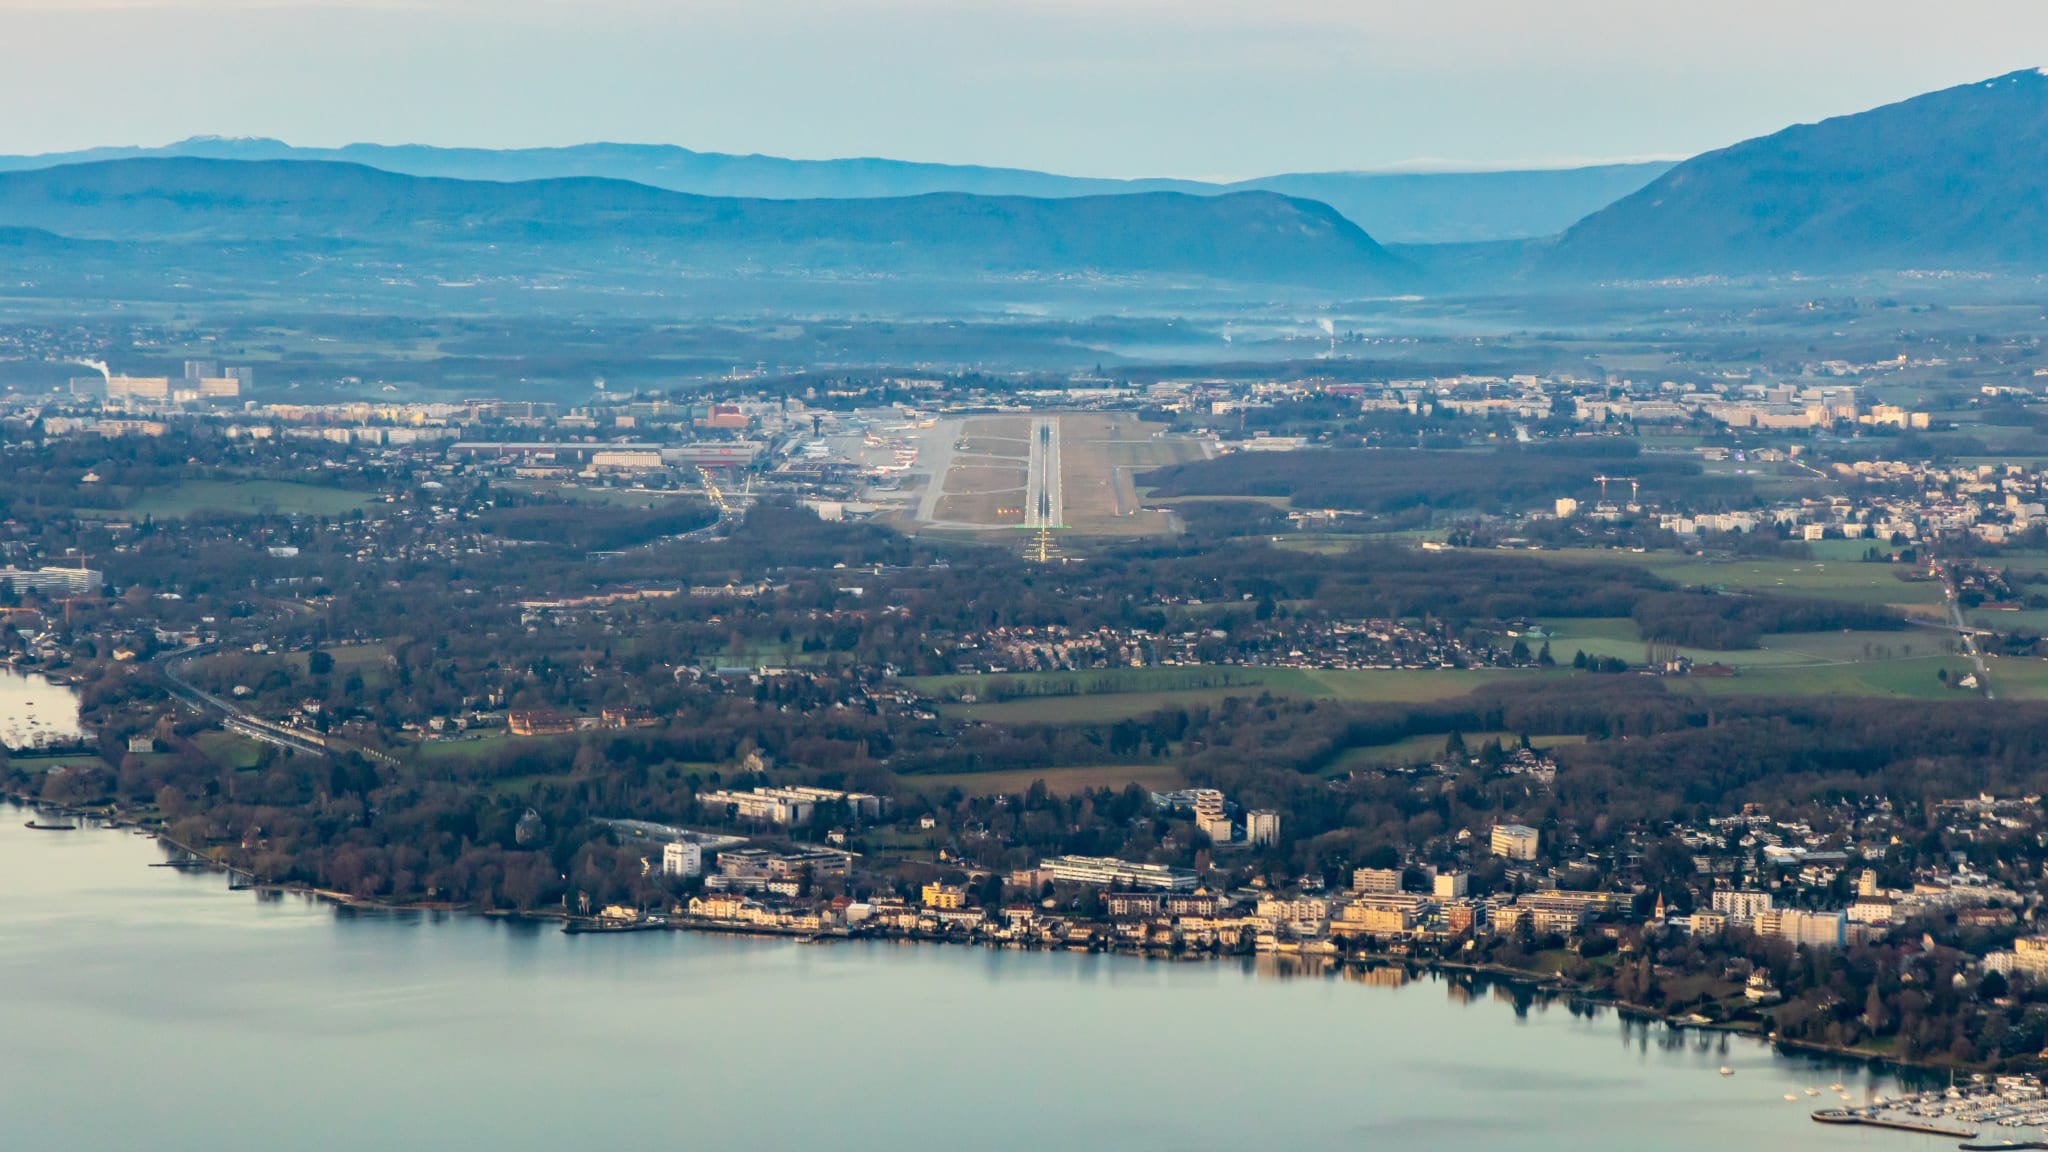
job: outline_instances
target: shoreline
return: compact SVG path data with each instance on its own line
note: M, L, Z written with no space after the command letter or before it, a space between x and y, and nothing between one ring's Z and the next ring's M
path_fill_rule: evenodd
M887 941L1049 952L1065 951L1173 962L1212 962L1269 955L1337 970L1401 969L1404 973L1471 974L1585 1006L1609 1008L1645 1023L1659 1023L1674 1031L1698 1031L1748 1039L1790 1053L1838 1059L1872 1071L1989 1072L1988 1068L1927 1063L1874 1055L1815 1042L1788 1039L1733 1023L1694 1020L1654 1007L1621 1001L1570 985L1560 974L1536 972L1497 964L1440 959L1419 960L1393 956L1328 953L1303 954L1236 950L1192 949L1179 952L1146 946L1105 946L1094 940L1083 946L1036 941L982 940L912 931L843 929L805 929L669 915L659 921L603 922L598 917L573 915L565 909L527 910L488 909L445 901L395 902L299 884L264 882L248 870L215 859L143 823L88 809L55 805L12 794L6 797L13 805L94 821L107 829L132 829L181 852L206 869L250 880L241 890L298 895L355 911L471 915L488 920L562 923L564 931L584 936L651 931L684 931L825 943L861 941Z

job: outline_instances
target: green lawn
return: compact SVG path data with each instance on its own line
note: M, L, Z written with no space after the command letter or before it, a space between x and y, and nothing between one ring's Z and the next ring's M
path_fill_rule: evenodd
M256 741L220 729L201 733L194 737L194 743L211 759L222 767L237 771L255 769L263 746Z
M574 741L576 737L570 734L547 736L517 737L501 729L486 735L422 741L416 748L415 753L423 763L463 764L476 762L516 742L530 741L540 745L555 741Z

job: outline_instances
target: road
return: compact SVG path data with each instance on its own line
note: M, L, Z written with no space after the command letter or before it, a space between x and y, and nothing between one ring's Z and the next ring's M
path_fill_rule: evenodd
M163 674L169 691L184 704L203 715L213 715L220 719L223 728L249 738L297 752L323 757L328 756L328 749L313 740L246 713L231 703L199 689L184 678L181 671L183 664L197 656L213 650L213 644L193 649L186 649L159 656L155 661Z
M1988 668L1979 648L1973 630L1969 628L1964 618L1950 570L1945 567L1938 567L1943 584L1946 606L1954 629L1962 643L1964 651L1971 659L1979 687L1984 697L1989 700L1997 698L1988 675Z

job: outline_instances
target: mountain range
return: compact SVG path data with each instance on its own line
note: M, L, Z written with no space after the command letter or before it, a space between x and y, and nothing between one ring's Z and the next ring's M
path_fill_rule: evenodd
M888 281L937 302L966 282L1115 285L1131 282L1172 291L1292 285L1342 293L1516 291L1516 285L1634 279L1937 270L2048 272L2048 75L2030 70L1748 140L1653 173L1638 169L1446 175L1306 174L1233 185L1085 181L1032 172L869 161L793 161L612 145L510 152L359 146L320 153L266 141L191 140L169 149L226 152L229 158L103 151L82 162L20 157L0 170L0 255L41 284L117 284L147 273L162 290L263 282L281 293L343 283L352 294L458 282L534 287L551 275L593 292L659 297L683 286L802 277L847 286ZM1416 221L1436 211L1502 228L1501 203L1538 200L1539 177L1557 177L1539 215L1559 213L1603 171L1619 197L1550 237L1387 247L1358 222L1366 188ZM774 194L712 195L657 186L654 180ZM644 181L587 173L636 172ZM408 165L460 175L395 171Z
M1791 128L1695 157L1570 228L1542 258L1541 267L1552 275L1657 277L1914 269L2048 270L2048 73L2030 70L1930 93L1869 111Z
M1053 199L944 193L892 198L777 200L696 196L624 181L583 177L507 182L418 177L345 163L170 158L103 161L0 174L0 228L36 230L72 239L235 253L274 261L312 253L402 264L457 257L486 273L515 275L636 265L690 275L841 273L957 278L1026 274L1140 276L1369 289L1390 283L1406 266L1328 205L1261 191L1197 197L1169 191Z
M109 160L184 157L231 160L310 160L344 162L414 176L516 182L579 176L621 180L698 195L752 199L830 199L893 198L939 193L1058 198L1153 192L1216 195L1255 190L1323 201L1382 241L1406 243L1475 242L1551 235L1654 179L1672 165L1658 162L1522 171L1418 173L1342 172L1285 174L1227 183L1166 179L1117 180L1066 176L1028 170L877 159L803 160L692 151L674 146L596 143L566 147L501 150L357 144L339 148L298 147L266 138L197 137L160 147L99 148L67 153L0 157L0 172Z

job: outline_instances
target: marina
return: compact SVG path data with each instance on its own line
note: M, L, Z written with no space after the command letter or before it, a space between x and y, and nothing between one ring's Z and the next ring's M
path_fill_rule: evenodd
M1860 1126L1969 1140L1997 1136L1967 1147L1991 1149L2048 1147L2048 1092L2035 1076L2005 1076L1994 1078L1979 1075L1945 1088L1891 1096L1877 1095L1864 1105L1824 1109L1812 1114L1816 1123Z

